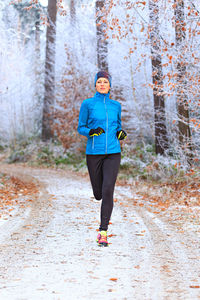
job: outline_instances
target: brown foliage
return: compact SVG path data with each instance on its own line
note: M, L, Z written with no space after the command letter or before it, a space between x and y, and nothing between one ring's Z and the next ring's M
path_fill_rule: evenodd
M52 126L54 133L62 144L65 150L77 146L76 149L83 150L83 141L82 137L78 134L77 130L78 124L79 112L82 101L90 96L91 92L89 80L90 76L86 74L80 74L79 69L75 65L75 58L66 45L65 49L67 60L66 67L63 72L62 80L57 84L57 90L59 91L56 95L56 103L54 111L54 123Z

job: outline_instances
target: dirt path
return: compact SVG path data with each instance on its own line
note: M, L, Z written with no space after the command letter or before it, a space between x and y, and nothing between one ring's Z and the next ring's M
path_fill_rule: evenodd
M1 166L0 169L29 180L33 177L40 185L40 197L28 207L0 225L1 232L0 237L0 299L24 300L29 299L65 299L109 299L113 300L130 299L146 300L153 299L200 299L200 249L199 245L200 235L199 226L191 228L184 223L184 232L180 233L177 222L170 222L167 214L158 217L147 210L148 204L141 206L132 205L131 199L139 198L130 187L116 186L115 193L116 200L109 231L109 240L110 244L108 248L99 248L96 244L96 229L98 228L100 204L93 201L91 188L88 176L80 176L70 171L61 171L9 166Z

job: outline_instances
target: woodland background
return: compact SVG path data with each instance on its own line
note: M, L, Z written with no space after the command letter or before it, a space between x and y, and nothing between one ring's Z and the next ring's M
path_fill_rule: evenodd
M110 72L113 78L112 83L111 97L122 104L122 128L128 132L128 137L122 144L123 153L121 169L128 177L158 180L187 179L189 175L196 179L199 174L200 142L200 51L200 4L198 0L149 0L145 1L105 0L48 0L16 1L0 0L1 51L0 62L1 69L0 76L0 146L3 158L10 162L34 162L52 165L73 164L78 170L85 166L85 151L86 139L77 133L78 117L81 102L95 93L94 84L94 76L99 69L104 69Z

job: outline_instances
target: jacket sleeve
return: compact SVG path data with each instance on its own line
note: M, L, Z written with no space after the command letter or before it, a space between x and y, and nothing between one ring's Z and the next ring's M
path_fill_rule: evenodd
M89 129L87 125L88 121L88 109L87 102L83 101L80 109L79 116L79 122L77 130L79 134L80 134L89 138L90 137L89 134L90 129Z
M117 131L120 131L122 129L121 126L121 104L119 104L118 116L117 125Z

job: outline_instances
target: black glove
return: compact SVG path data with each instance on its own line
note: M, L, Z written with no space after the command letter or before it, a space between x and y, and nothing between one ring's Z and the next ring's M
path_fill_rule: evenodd
M117 131L117 136L118 140L124 140L127 136L126 132L123 130L119 130L121 131Z
M103 129L100 127L96 128L98 129L91 129L89 132L90 137L102 135L100 134L105 133L104 129Z

